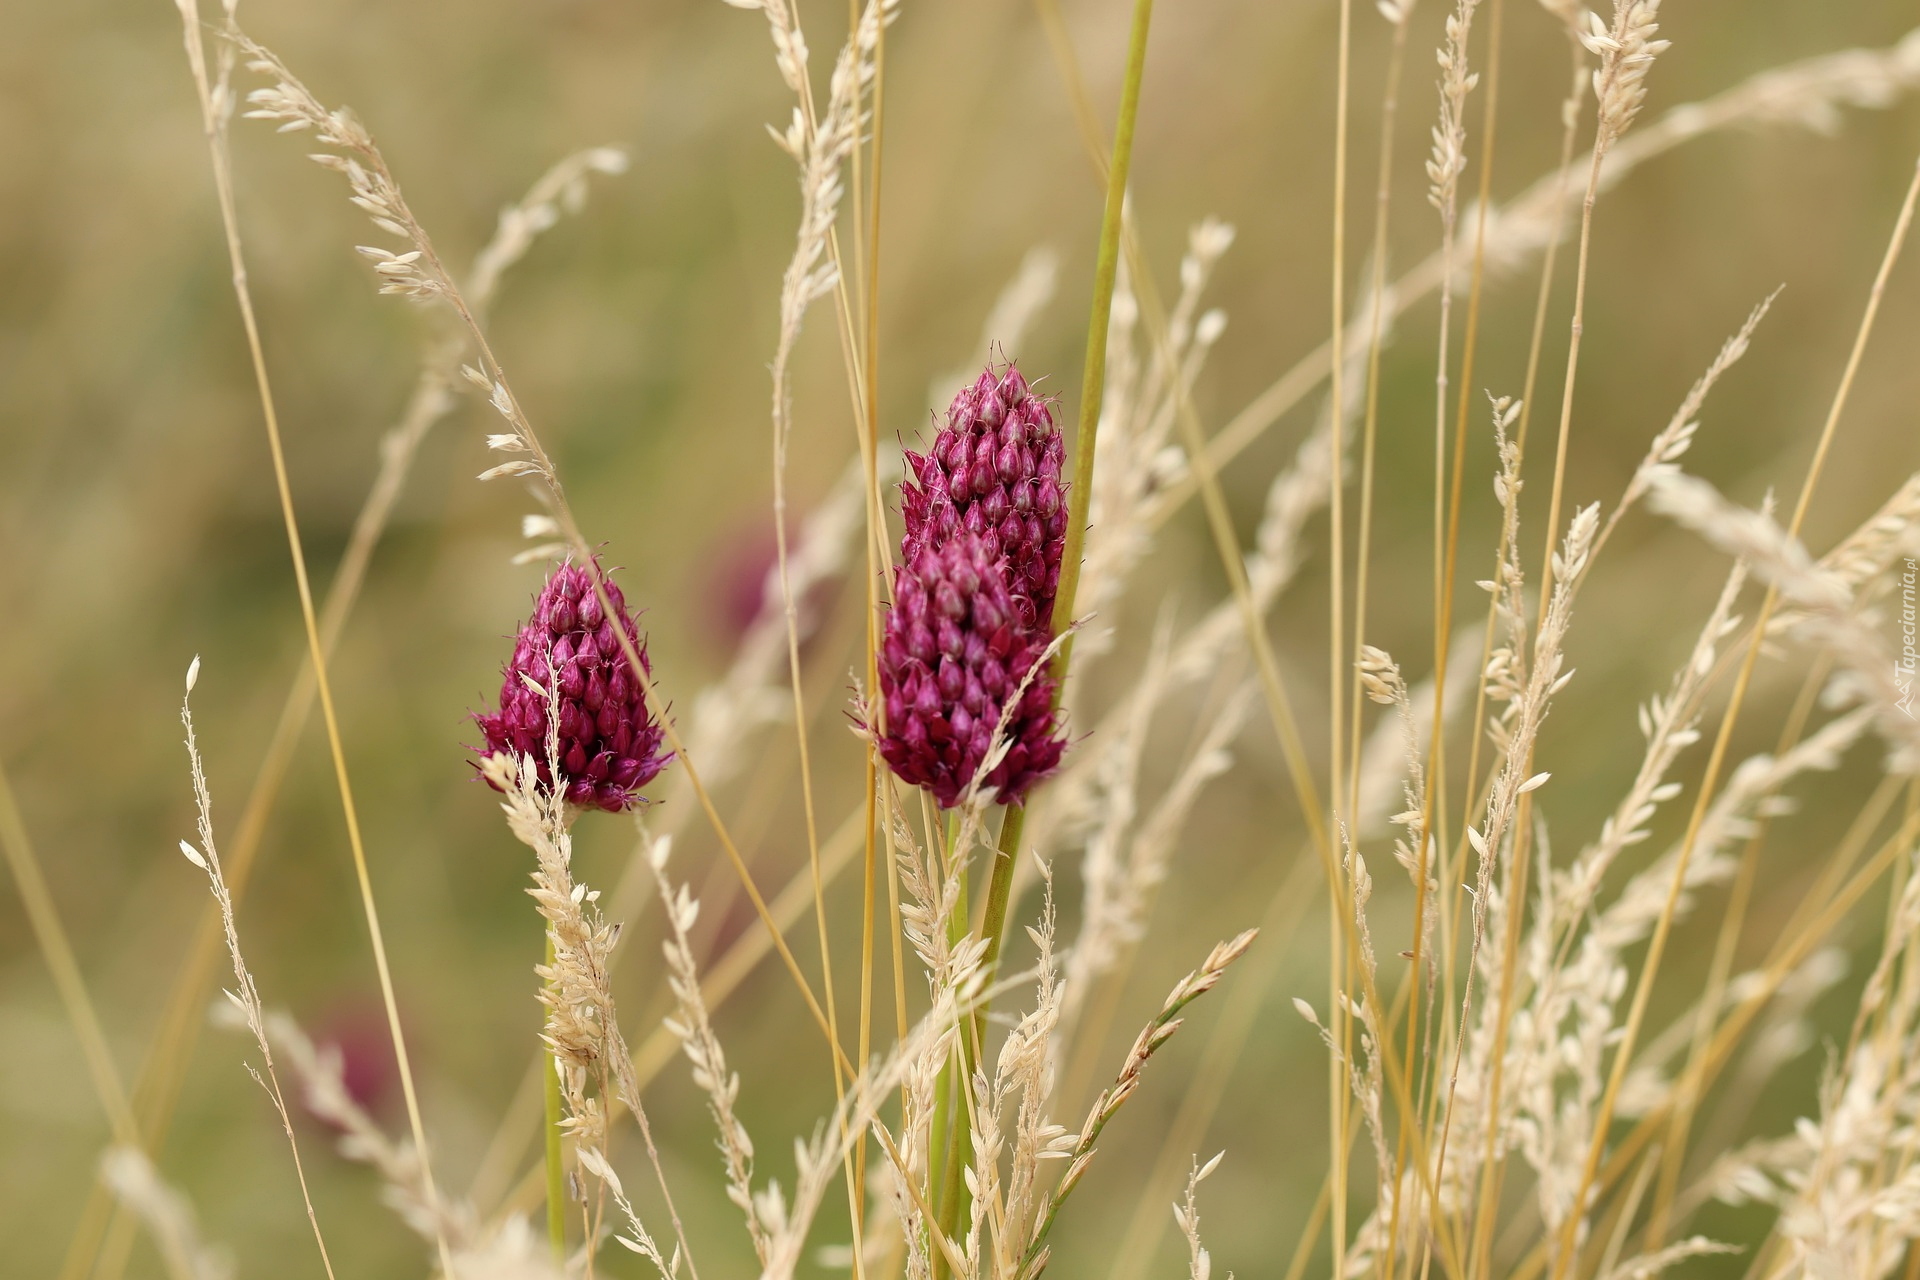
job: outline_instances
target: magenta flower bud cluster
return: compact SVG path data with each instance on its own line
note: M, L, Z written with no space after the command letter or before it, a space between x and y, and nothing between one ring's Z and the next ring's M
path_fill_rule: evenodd
M975 383L961 391L949 407L947 422L926 454L905 453L915 480L902 485L902 510L906 530L902 559L910 565L921 548L943 544L963 528L980 538L989 558L1007 558L1009 585L1021 609L1032 609L1027 625L1050 630L1067 525L1067 510L1062 479L1064 444L1047 402L1035 394L1016 367L997 374L990 366Z
M1016 800L1058 765L1064 743L1055 732L1054 683L1045 671L1020 688L1050 643L1050 635L1021 624L1007 581L1005 558L992 556L985 541L963 529L941 547L923 546L909 565L901 565L878 664L889 730L878 749L903 781L928 788L943 809L959 803L989 753L1003 716L1007 719L1005 738L1011 745L999 763L980 780L982 788L996 788L1002 802Z
M561 787L568 803L619 813L639 800L638 790L656 777L672 758L661 751L662 731L647 710L644 691L620 642L618 627L646 665L646 649L618 587L606 579L605 592L614 612L609 617L595 592L590 571L566 562L555 569L537 599L533 615L519 631L512 657L504 669L498 711L474 717L485 738L484 751L532 758L544 787ZM556 682L559 779L552 777L548 743L550 694Z
M905 535L878 665L886 723L878 751L900 778L929 790L943 809L958 804L976 782L1003 803L1016 802L1057 767L1065 746L1051 672L1036 669L1052 640L1052 618L1068 519L1060 477L1065 449L1049 408L1016 369L988 370L958 394L929 452L906 454L913 476L901 486ZM1005 755L979 777L1004 721Z

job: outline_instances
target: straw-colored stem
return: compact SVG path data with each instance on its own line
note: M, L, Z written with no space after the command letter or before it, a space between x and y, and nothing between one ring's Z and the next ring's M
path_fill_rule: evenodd
M426 433L444 414L449 392L445 366L458 357L438 349L423 369L402 420L384 437L380 469L356 519L345 551L327 589L319 614L323 649L330 657L356 602L370 562ZM187 955L170 989L160 1023L136 1080L132 1101L150 1150L159 1150L169 1130L195 1046L206 1021L203 1015L214 968L224 959L224 942L217 904L205 907ZM226 859L226 880L236 904L244 897L272 812L316 700L312 667L305 657L287 694L236 827L231 855Z
M1429 880L1428 858L1448 829L1447 800L1448 766L1446 720L1467 439L1486 267L1486 239L1496 152L1503 0L1492 0L1489 6L1486 85L1482 112L1483 158L1479 175L1472 261L1454 417L1453 451L1442 571L1439 576L1433 637L1434 695L1419 828L1417 896L1423 911ZM1413 1055L1412 1034L1418 1019L1420 990L1416 982L1409 1011L1409 1058ZM1425 932L1423 923L1418 923L1414 932L1415 972L1419 969ZM1475 781L1470 767L1465 795L1472 797ZM1478 752L1477 734L1469 757ZM1524 865L1518 874L1524 884Z
M856 237L856 246L866 250L861 270L863 398L856 416L864 419L866 429L859 433L866 441L877 437L878 399L878 340L881 145L884 117L886 23L878 24L874 57L873 110L868 206L863 212L859 205L861 148L856 141L852 154L855 227L865 235ZM865 809L859 1004L856 1061L869 1062L872 1046L877 836L879 762L874 742L865 743L863 768ZM879 634L877 596L879 583L871 536L867 544L868 563L865 647L867 688L876 689ZM856 1193L853 1197L853 1271L856 1280L865 1275L865 1197ZM868 1148L864 1141L855 1145L853 1188L865 1188ZM857 29L857 0L849 0L849 31Z
M1910 815L1881 845L1871 858L1828 901L1803 903L1807 916L1805 927L1786 930L1749 985L1743 986L1743 997L1716 1030L1705 1055L1707 1079L1731 1058L1733 1050L1770 1000L1819 943L1856 906L1869 888L1902 856L1910 852L1913 840L1920 835L1920 813ZM1615 1187L1671 1121L1673 1098L1671 1094L1638 1120L1582 1190L1595 1196ZM1563 1237L1539 1241L1508 1274L1512 1280L1533 1280L1551 1267L1558 1268Z
M1542 626L1553 594L1554 553L1558 538L1577 373L1584 329L1584 312L1592 236L1593 214L1600 188L1601 167L1611 140L1604 127L1596 134L1583 204L1572 313L1553 476L1544 536L1543 566L1539 579L1539 618ZM1530 800L1523 795L1510 859L1524 864ZM1443 1131L1442 1150L1451 1125L1453 1088L1450 1084L1447 1117ZM1456 1063L1466 1035L1464 1012L1455 1048ZM1511 1000L1511 983L1503 980L1499 1000ZM1492 1206L1484 1202L1477 1206L1482 1222L1492 1211ZM1500 1048L1496 1048L1494 1079L1501 1077ZM1511 921L1507 936L1517 945L1517 935ZM1496 1039L1504 1042L1504 1026L1496 1026ZM1524 882L1525 866L1515 873L1517 880ZM1530 355L1529 377L1536 360ZM1478 936L1470 956L1478 953ZM1543 280L1541 307L1547 286ZM1577 1207L1569 1219L1579 1219Z
M0 767L0 842L36 940L81 1046L83 1060L117 1146L143 1151L139 1129L73 950L33 850L5 771ZM173 1250L161 1248L162 1259L174 1280L192 1280L192 1267Z
M1571 87L1561 109L1562 137L1553 198L1553 230L1544 252L1537 289L1515 441L1519 464L1523 465L1560 242L1558 228L1577 137L1578 107L1587 83L1584 49L1570 37ZM1470 745L1460 837L1449 845L1456 859L1465 855L1467 816L1476 810L1474 797L1479 794L1488 696L1486 673L1497 627L1498 601L1490 598L1485 619L1474 706L1468 737ZM1476 1274L1484 1273L1492 1246L1503 1157L1497 1148L1498 1130L1490 1128L1482 1155L1482 1187L1476 1203L1475 1234L1470 1262ZM1488 1106L1496 1114L1504 1084L1505 1018L1497 1019ZM1503 525L1494 564L1504 563L1509 551ZM1447 967L1449 1006L1452 998L1452 964ZM1507 985L1503 983L1502 1002L1512 998ZM1442 823L1437 836L1445 842L1448 830ZM1442 905L1458 899L1458 888Z
M1393 171L1394 135L1411 8L1395 23L1382 104L1369 291L1365 406L1361 437L1361 458L1353 599L1354 625L1349 650L1351 666L1345 674L1349 692L1348 722L1357 726L1361 720L1363 695L1357 656L1366 631L1379 413L1381 348L1384 325L1386 259ZM1349 788L1347 803L1349 811L1357 811L1361 737L1356 733L1350 743L1346 766Z
M793 428L793 411L790 363L806 301L795 302L793 272L801 261L797 256L782 286L782 326L771 364L771 412L773 503L777 579L780 587L809 867L812 874L817 941L819 945L826 1035L832 1048L829 1055L837 1108L844 1103L847 1079L840 1066L838 1014L820 863L812 762L799 647L798 605L792 586L787 528L787 456ZM830 248L835 262L837 312L852 399L858 413L864 387L852 338L856 323L836 235ZM850 1218L857 1221L859 1194L853 1185L851 1147L843 1143ZM817 135L819 127L809 81L802 80L799 90L809 132ZM851 19L849 40L855 39L858 22L857 9ZM864 263L856 251L856 272L864 275ZM857 198L854 203L857 244L859 213ZM855 191L859 187L855 146ZM856 1280L861 1268L856 1260Z
M1497 137L1497 116L1503 8L1502 0L1490 0L1486 87L1482 124L1485 156L1480 173L1472 269L1462 344L1444 560L1434 635L1435 667L1430 756L1422 805L1420 857L1422 868L1419 890L1423 895L1427 884L1425 865L1434 832L1443 840L1447 829L1446 801L1447 765L1445 719L1459 545L1469 409L1477 350L1486 261L1486 234ZM1528 824L1525 817L1530 800L1523 796L1505 901L1524 903L1528 868L1524 850ZM1497 1023L1503 1023L1512 992L1511 978L1522 910L1510 912ZM1496 1082L1502 1068L1501 1055L1496 1049L1493 1071ZM1416 930L1415 952L1417 956L1424 930ZM1470 764L1467 793L1471 798L1474 781ZM1477 758L1478 737L1476 733L1469 760ZM1499 1098L1499 1085L1492 1086L1493 1099Z
M1662 1147L1661 1169L1646 1230L1644 1250L1658 1250L1664 1242L1686 1153L1695 1105L1701 1095L1700 1075L1714 1014L1721 1005L1749 908L1760 849L1765 839L1768 823L1764 817L1746 842L1719 928L1704 993L1699 1004L1687 1061L1677 1080L1673 1125ZM1830 667L1830 660L1821 660L1809 671L1791 708L1773 754L1777 760L1798 742Z
M1345 1276L1348 1111L1350 1106L1345 1063L1351 1060L1349 1023L1343 999L1346 960L1352 949L1346 942L1351 931L1350 897L1335 848L1341 826L1344 703L1338 693L1345 682L1348 659L1344 637L1345 586L1344 441L1345 236L1352 21L1351 0L1341 0L1338 21L1332 227L1330 346L1329 587L1329 815L1321 845L1329 892L1328 1014L1338 1051L1329 1055L1329 1115L1332 1275Z
M836 330L869 483L868 688L877 688L876 656L878 639L871 624L877 612L874 541L884 541L884 518L880 513L875 445L877 376L871 365L877 340L877 249L863 244L860 145L857 135L851 147L853 266L849 273L836 225L827 230L827 250L833 266ZM777 560L787 621L787 636L810 864L814 878L816 919L825 1004L823 1028L830 1044L837 1109L843 1109L849 1072L843 1069L831 951L819 865L819 846L797 638L797 607L789 582L785 518L785 456L792 421L787 365L798 332L798 316L784 322L774 362L775 512ZM843 1135L842 1158L853 1237L853 1276L858 1280L864 1275L862 1176L865 1146ZM803 57L795 90L807 131L817 136L820 127L810 76ZM858 40L860 16L857 0L849 0L849 45ZM862 1054L870 1031L863 995ZM884 48L885 19L877 23L877 50ZM870 777L876 771L870 741L866 768ZM863 994L867 984L868 949L863 950ZM878 187L875 183L871 214L878 218ZM873 842L869 834L868 861L873 861Z
M1262 686L1300 808L1317 847L1326 848L1326 825L1318 792L1276 662L1259 615L1252 608L1244 563L1232 534L1230 518L1215 519L1225 511L1215 475L1222 463L1201 436L1197 417L1183 380L1174 380L1176 418L1195 462L1186 478L1173 485L1181 497L1214 490L1209 518L1216 535L1216 547L1243 612L1243 623L1260 670ZM1102 153L1083 79L1063 32L1055 0L1036 0L1092 167L1103 184L1110 166ZM1123 221L1120 238L1133 272L1133 284L1145 328L1171 367L1164 312L1133 235ZM1307 375L1290 375L1282 381L1301 396L1311 388L1298 385ZM1323 369L1309 369L1314 385L1324 374ZM1324 358L1325 346L1308 361ZM1150 527L1160 518L1149 517Z
M1553 1257L1552 1280L1562 1280L1574 1262L1575 1242L1586 1191L1598 1173L1608 1128L1628 1068L1673 923L1689 863L1728 752L1731 736L1759 659L1769 621L1778 599L1778 587L1770 587L1753 624L1749 645L1728 704L1722 717L1679 851L1666 903L1655 923L1598 1111L1578 1190ZM1873 330L1888 279L1905 243L1920 196L1920 163L1916 165L1877 274L1842 377L1817 442L1786 534L1797 540Z
M1582 217L1575 272L1573 305L1548 512L1543 535L1543 562L1537 585L1539 617L1543 621L1552 598L1555 551L1558 541L1577 376L1584 332L1584 317L1592 237L1593 213L1599 195L1601 167L1607 152L1603 133L1593 148L1588 181L1582 207Z
M296 581L300 607L363 912L368 930L410 1127L420 1164L423 1189L434 1216L434 1237L443 1273L454 1276L451 1255L438 1212L438 1193L378 913L345 756L282 443L276 406L247 275L223 121L214 103L195 0L184 0L182 7L187 53L200 103L203 126L210 154L234 292L241 316L270 451L275 483Z
M71 944L33 850L5 769L0 767L0 841L36 941L81 1046L82 1057L116 1143L137 1150L142 1149L139 1130Z
M1189 397L1182 390L1176 399L1176 418L1187 453L1193 460L1192 483L1199 494L1216 549L1229 580L1256 663L1262 690L1311 839L1319 851L1330 892L1330 924L1336 935L1329 943L1340 963L1357 956L1357 938L1347 880L1335 854L1326 817L1305 754L1273 648L1251 595L1245 562L1239 548L1228 508ZM1385 1082L1402 1109L1412 1108L1408 1079L1392 1042L1379 1045ZM1143 317L1153 320L1156 300L1143 272L1136 280ZM1377 1007L1381 1002L1370 972L1354 960L1363 997ZM1416 1132L1415 1163L1425 1183L1429 1171L1424 1144ZM1333 1109L1345 1115L1347 1091L1342 1077L1332 1102ZM1456 1250L1456 1241L1443 1233L1442 1245L1451 1258ZM1343 1008L1336 988L1331 1015L1337 1021ZM1335 1154L1344 1168L1344 1151Z

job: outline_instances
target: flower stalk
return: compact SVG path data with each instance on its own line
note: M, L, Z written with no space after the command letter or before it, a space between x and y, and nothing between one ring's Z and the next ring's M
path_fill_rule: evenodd
M1071 622L1083 556L1105 372L1106 347L1121 247L1122 221L1153 0L1136 0L1107 183L1090 314L1067 526L1054 608L1055 617ZM982 968L989 990L1001 949L1016 862L1025 820L1025 804L1007 805L992 863L981 932L986 944ZM942 1200L941 1227L949 1236L959 1221L965 1190L956 1173L948 1179L959 1193ZM1062 640L1052 671L1056 704L1063 693L1073 648L1070 630ZM958 1171L971 1156L970 1145L956 1141L948 1151L948 1168ZM973 1014L975 1043L984 1029L989 1004L984 993ZM943 1271L943 1259L935 1257L936 1277Z

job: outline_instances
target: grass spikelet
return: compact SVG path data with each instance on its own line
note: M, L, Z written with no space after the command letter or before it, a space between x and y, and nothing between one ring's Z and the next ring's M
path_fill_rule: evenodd
M1245 953L1259 934L1256 928L1216 945L1202 964L1173 987L1158 1014L1141 1030L1114 1081L1093 1104L1075 1142L1066 1154L1067 1164L1027 1242L1017 1275L1020 1280L1032 1280L1044 1270L1049 1256L1047 1241L1058 1213L1090 1166L1100 1133L1138 1089L1146 1063L1178 1031L1183 1022L1179 1015L1190 1003L1217 985L1228 967Z
M276 1073L265 1012L256 983L242 956L231 895L226 885L214 835L211 798L195 734L190 700L202 666L197 655L188 668L180 710L196 808L197 846L183 840L178 843L183 856L207 876L210 891L218 904L236 985L222 993L244 1021L261 1055L265 1075L248 1064L249 1073L267 1094L278 1117L290 1149L311 1232L329 1280L335 1274L312 1202L291 1116ZM153 1229L172 1239L180 1257L193 1257L191 1218L185 1212L185 1202L168 1192L141 1153L123 1150L117 1158L124 1187L121 1195L142 1210Z
M1048 1118L1045 1109L1053 1088L1051 1040L1060 1022L1065 991L1054 954L1053 880L1050 868L1042 867L1045 893L1039 924L1028 931L1037 952L1035 1005L1008 1034L996 1064L996 1076L1002 1095L1013 1094L1018 1098L1014 1127L1014 1142L1001 1232L997 1240L996 1274L1008 1274L1015 1263L1014 1251L1037 1211L1044 1163L1065 1157L1072 1135Z
M596 892L573 879L569 807L560 788L545 786L531 756L517 761L501 752L480 761L481 774L505 797L501 805L511 832L535 853L534 887L528 890L547 925L550 961L534 970L543 981L539 999L548 1012L541 1039L555 1062L566 1113L561 1128L573 1139L576 1154L590 1150L597 1153L581 1166L591 1172L607 1167L608 1100L616 1096L637 1120L677 1238L674 1265L683 1259L694 1280L698 1277L639 1095L631 1054L619 1029L611 987L610 956L622 930L599 916ZM547 745L549 777L560 778L558 673L548 686ZM659 1265L658 1249L649 1255Z
M1174 1217L1188 1246L1189 1256L1189 1280L1210 1280L1212 1263L1209 1253L1201 1242L1197 1196L1199 1184L1216 1171L1224 1155L1223 1151L1202 1165L1195 1159L1189 1176L1183 1201L1173 1206Z
M679 1012L666 1025L680 1040L692 1068L694 1083L707 1094L727 1172L727 1197L745 1216L748 1232L762 1267L769 1261L769 1234L759 1215L753 1188L753 1143L735 1111L740 1079L730 1070L723 1048L713 1028L701 990L689 936L701 906L684 885L674 888L664 874L670 846L664 837L654 842L649 856L671 932L662 945L669 972L668 983Z
M1593 80L1599 118L1596 151L1603 153L1627 132L1642 106L1646 94L1645 79L1655 58L1670 47L1670 41L1654 39L1660 0L1615 0L1613 19L1610 25L1591 12L1587 16L1587 29L1581 36L1582 42L1600 61Z

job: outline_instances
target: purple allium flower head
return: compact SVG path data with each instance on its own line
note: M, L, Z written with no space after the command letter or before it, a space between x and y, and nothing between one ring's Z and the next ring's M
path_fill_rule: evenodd
M621 628L646 666L646 649L618 587L607 578L605 588L615 616L607 617L586 570L570 562L557 566L537 599L533 615L518 633L512 657L504 669L499 711L474 717L485 737L484 751L532 758L545 787L555 786L548 759L549 670L558 674L558 756L566 800L577 806L620 812L636 803L639 789L658 775L672 757L661 752L662 730L649 714L641 681L637 680L614 627Z
M903 781L928 788L943 809L959 803L988 753L1003 713L1052 639L1046 631L1022 624L1007 579L1007 557L990 553L988 542L963 528L939 546L920 545L912 559L896 569L895 590L880 654L879 679L886 712L886 732L877 749ZM1065 743L1053 705L1055 689L1051 673L1041 669L1027 685L1007 723L1007 754L982 780L982 786L997 788L999 802L1015 802L1057 766Z
M980 537L989 560L1006 558L1007 582L1026 626L1043 634L1050 632L1068 520L1062 475L1064 443L1046 400L1034 393L1018 369L1010 365L998 372L990 365L973 384L963 389L950 404L946 422L927 453L905 453L913 478L902 483L903 563L913 564L922 548L942 545L963 528Z

